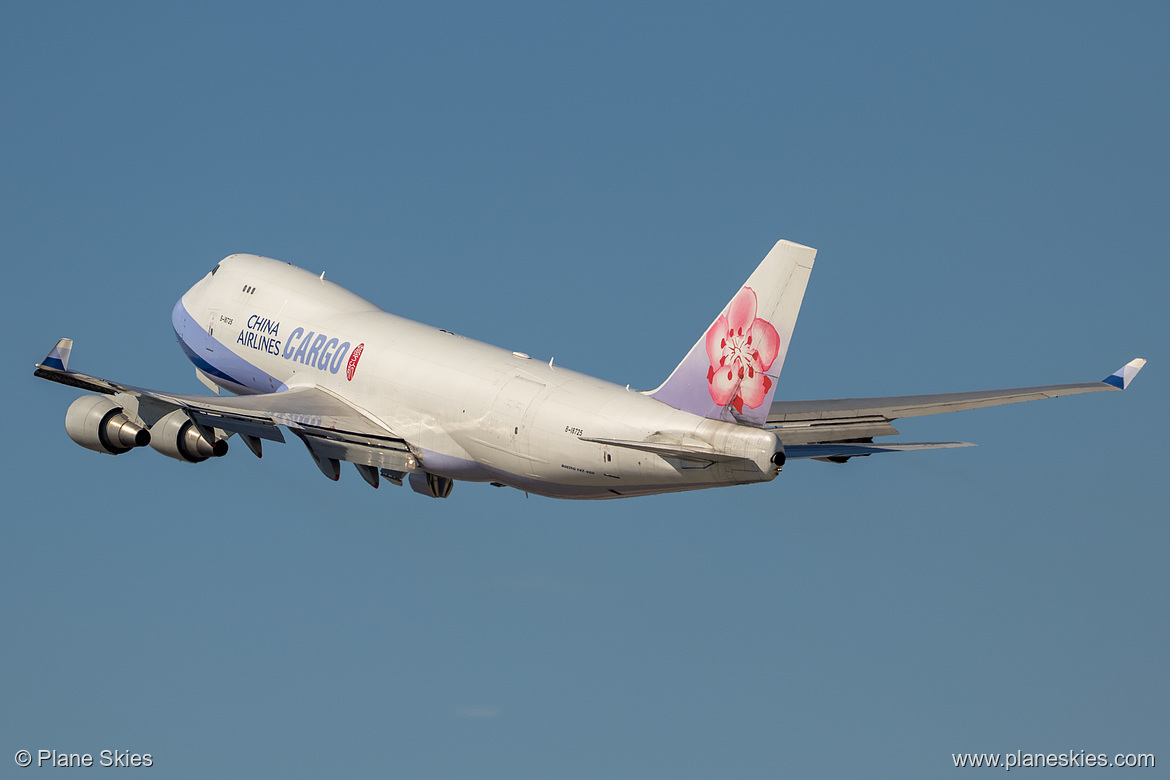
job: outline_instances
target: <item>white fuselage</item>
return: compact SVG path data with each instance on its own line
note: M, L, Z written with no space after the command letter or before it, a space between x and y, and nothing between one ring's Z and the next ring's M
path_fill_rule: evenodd
M363 410L410 444L423 471L454 479L496 482L544 495L567 498L607 498L768 481L778 473L771 461L779 443L770 431L705 418L678 410L637 391L390 314L339 286L289 264L250 255L232 255L188 291L176 305L172 320L184 349L197 367L217 384L237 394L264 393L302 386L321 386ZM703 446L736 458L705 463L672 458L621 446L584 441L581 437L640 442L655 441Z

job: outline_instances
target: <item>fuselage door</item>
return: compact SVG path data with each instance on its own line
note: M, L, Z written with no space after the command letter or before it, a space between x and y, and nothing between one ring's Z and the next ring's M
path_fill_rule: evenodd
M515 457L511 467L518 468L520 473L527 474L531 473L530 462L528 427L531 422L533 402L537 396L546 386L542 383L521 377L511 377L498 394L492 406L493 428L499 438L499 444Z

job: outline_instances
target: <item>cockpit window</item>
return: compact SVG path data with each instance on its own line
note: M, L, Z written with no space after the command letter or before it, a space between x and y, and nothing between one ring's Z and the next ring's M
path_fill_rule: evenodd
M210 273L211 275L215 275L219 268L219 264L217 263L213 268Z

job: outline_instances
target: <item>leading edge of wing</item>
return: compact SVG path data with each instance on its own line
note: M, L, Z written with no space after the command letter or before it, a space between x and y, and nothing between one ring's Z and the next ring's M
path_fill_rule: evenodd
M1146 359L1136 358L1102 381L1079 383L951 393L880 397L815 400L805 401L776 401L771 406L767 421L769 425L820 420L846 420L866 417L886 420L951 412L1084 393L1125 389L1145 364Z
M151 398L189 410L230 417L266 418L292 429L307 428L344 432L379 438L397 438L390 429L349 402L320 387L305 386L272 393L233 397L194 396L137 390Z
M283 441L275 427L279 425L304 431L349 433L376 439L402 441L388 427L353 404L322 388L315 386L295 387L281 392L233 397L199 396L169 393L111 381L67 369L67 351L62 361L60 354L63 339L44 361L36 366L34 376L88 391L112 395L123 394L171 409L178 408L200 416L199 422L227 430ZM260 429L271 428L267 437Z

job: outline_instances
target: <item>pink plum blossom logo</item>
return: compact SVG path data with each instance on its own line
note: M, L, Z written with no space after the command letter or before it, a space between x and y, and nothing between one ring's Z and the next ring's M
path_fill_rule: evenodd
M359 361L364 349L364 341L354 349L348 361L346 371L347 381L352 381L355 372Z
M773 325L765 320L757 317L757 296L751 288L744 286L729 304L726 315L721 315L706 333L706 350L711 364L707 375L711 398L720 406L732 405L736 412L742 414L744 405L750 408L758 408L763 403L772 387L772 380L764 373L769 369L779 353L780 337Z

